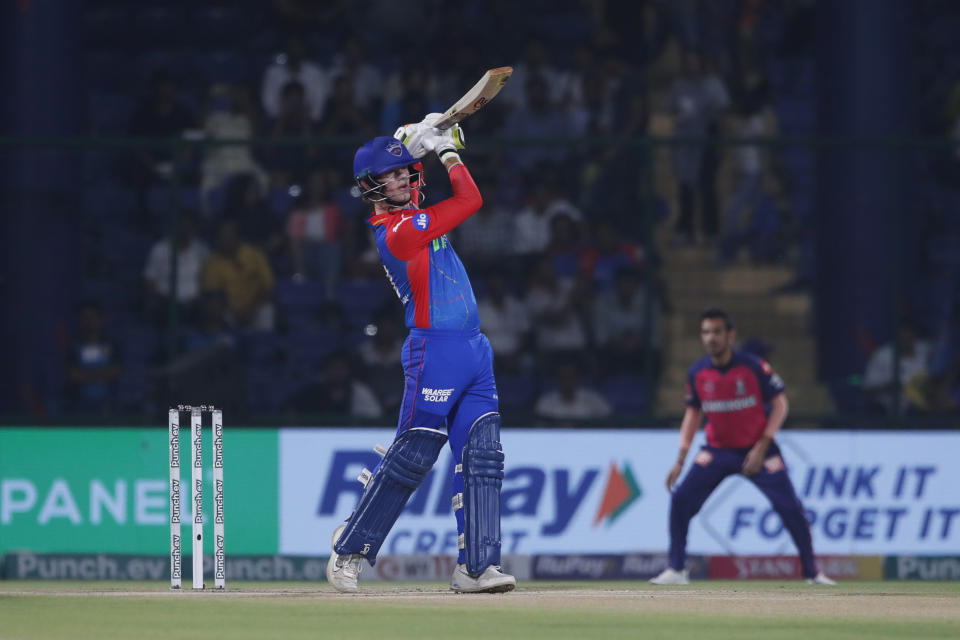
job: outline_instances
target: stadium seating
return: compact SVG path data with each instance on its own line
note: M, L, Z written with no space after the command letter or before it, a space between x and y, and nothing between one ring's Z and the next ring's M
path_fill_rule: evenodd
M132 42L133 36L129 27L131 20L131 10L128 4L118 4L109 6L87 7L82 13L82 19L81 31L86 47L109 46L119 46Z
M102 135L118 135L125 134L137 100L129 94L109 91L90 91L87 98L90 127L92 133Z
M255 33L262 22L262 17L256 3L245 7L236 5L240 3L226 3L218 6L201 6L192 8L190 15L188 27L191 35L191 41L218 47L234 46L239 42L244 42L251 34Z
M187 23L187 13L184 7L173 5L163 5L145 6L141 5L134 10L133 27L139 35L143 42L148 42L154 45L166 46L179 44L185 41L189 34L184 28Z
M637 414L642 413L649 409L650 397L650 384L644 377L633 375L617 375L602 379L600 385L601 392L617 413L630 414Z
M338 292L338 298L344 306L347 317L349 323L359 326L369 323L379 309L383 307L393 293L385 279L357 280L349 280L341 283Z
M136 205L136 192L129 188L114 186L103 186L99 187L92 187L85 190L83 204L84 213L89 216L105 220L111 220L122 219L132 214Z
M250 81L252 73L250 61L244 53L227 50L206 52L198 52L191 56L191 62L198 74L203 80L204 85L220 83L244 83Z
M129 88L131 82L138 74L137 68L130 56L122 50L108 49L86 51L83 56L83 76L85 85L88 89L124 92Z

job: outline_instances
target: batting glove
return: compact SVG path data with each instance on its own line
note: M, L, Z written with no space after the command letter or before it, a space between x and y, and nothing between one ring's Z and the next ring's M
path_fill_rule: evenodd
M433 130L441 139L436 142L434 150L439 154L444 151L455 151L465 148L465 136L459 124L455 124L448 129L442 131L435 128ZM423 120L421 124L432 127L443 117L443 113L429 113Z
M394 137L402 142L412 156L419 159L426 155L431 149L427 149L424 145L425 138L436 136L437 130L423 123L417 123L400 126L395 132Z
M465 141L463 133L459 126L455 125L454 127L424 138L423 143L424 148L428 151L434 151L442 159L445 154L450 153L455 153L459 150L465 148Z

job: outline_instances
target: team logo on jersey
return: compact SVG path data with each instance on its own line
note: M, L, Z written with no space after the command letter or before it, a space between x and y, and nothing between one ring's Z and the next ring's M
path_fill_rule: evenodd
M708 380L704 382L703 388L705 394L712 394L715 389L715 385L712 380Z
M764 373L768 375L772 374L773 370L771 366L767 361L763 360L761 360L761 368Z
M774 373L770 379L770 384L772 388L779 389L784 389L784 383L782 379L778 374Z
M399 158L402 154L403 149L402 145L399 141L395 141L388 144L385 148L387 152Z
M421 212L414 216L413 223L414 227L422 231L424 231L428 229L430 222L430 218L427 213Z
M738 378L736 381L736 395L746 395L747 391L746 390L745 384L743 380Z
M394 225L392 231L396 233L398 229L403 222L407 220L412 218L412 216L403 216L401 213L401 218L399 222L398 222Z

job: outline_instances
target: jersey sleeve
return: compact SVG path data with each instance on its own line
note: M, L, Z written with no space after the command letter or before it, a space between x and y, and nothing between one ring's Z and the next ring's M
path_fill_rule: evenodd
M696 372L695 368L691 368L688 372L687 381L685 385L685 406L697 409L701 409L701 402L696 389L695 378Z
M765 403L781 393L785 391L785 384L779 375L775 372L770 364L764 360L759 360L759 370L757 371L758 379Z
M453 196L423 210L412 209L409 213L401 212L392 216L386 223L386 245L399 260L409 260L422 248L441 236L449 232L479 209L482 204L481 195L466 167L460 163L450 170L449 175L453 191Z

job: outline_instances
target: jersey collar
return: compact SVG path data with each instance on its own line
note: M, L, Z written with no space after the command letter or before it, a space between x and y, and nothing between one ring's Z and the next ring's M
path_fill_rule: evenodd
M414 207L407 207L409 208L380 213L372 212L367 221L370 226L374 228L385 223L393 216L408 211Z

